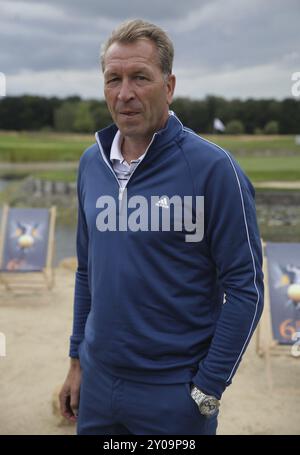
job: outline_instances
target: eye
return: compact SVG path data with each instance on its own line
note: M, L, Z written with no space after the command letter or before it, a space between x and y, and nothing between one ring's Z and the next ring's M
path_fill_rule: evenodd
M106 82L106 84L111 84L119 81L121 79L118 77L113 77L109 78Z
M142 80L140 81L145 80L147 79L145 76L141 75L137 75L134 77L138 80Z

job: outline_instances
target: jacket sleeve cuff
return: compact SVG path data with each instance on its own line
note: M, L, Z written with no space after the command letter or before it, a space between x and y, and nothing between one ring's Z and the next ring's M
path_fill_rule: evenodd
M79 346L83 339L78 337L72 336L71 335L70 340L69 357L74 358L79 358Z
M211 378L207 375L203 374L202 370L197 372L197 373L191 380L201 391L208 395L211 395L215 397L219 400L220 400L222 395L228 384L224 384L224 382L216 381L215 379Z

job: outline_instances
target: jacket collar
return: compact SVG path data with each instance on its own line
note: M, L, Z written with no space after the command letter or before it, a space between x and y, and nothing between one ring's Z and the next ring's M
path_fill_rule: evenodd
M165 147L168 143L173 141L176 136L182 131L183 125L173 111L169 111L169 117L166 126L162 129L158 130L154 135L152 139L151 144L148 150L147 155L152 154L156 150ZM96 132L95 135L97 143L100 149L105 155L107 161L109 162L110 158L111 145L118 130L118 128L115 124L111 124L111 125L107 127Z

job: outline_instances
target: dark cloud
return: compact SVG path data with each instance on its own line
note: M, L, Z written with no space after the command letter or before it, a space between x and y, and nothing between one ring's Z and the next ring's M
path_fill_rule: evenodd
M298 31L300 16L300 3L295 1L288 1L284 3L276 0L272 1L258 2L253 1L248 3L248 8L243 7L243 2L237 3L239 15L235 15L231 9L227 10L223 15L216 15L215 20L204 22L190 32L186 32L188 36L188 53L185 40L179 39L185 32L175 33L174 38L176 42L177 53L181 64L188 64L193 67L216 68L238 68L269 63L280 63L288 55L297 51ZM230 2L232 6L234 2Z
M105 41L112 29L125 19L136 17L141 17L154 22L166 29L174 42L176 68L184 69L190 76L238 70L269 64L282 66L287 65L300 65L299 54L298 31L300 20L300 0L287 0L283 2L279 0L192 0L185 2L181 0L152 0L148 2L139 0L126 1L114 0L104 1L98 0L2 0L0 20L0 71L10 75L16 75L24 71L59 71L68 70L81 71L98 69L98 60L101 43Z
M90 0L86 1L78 0L52 0L50 5L55 5L64 10L69 14L75 15L80 14L81 17L89 17L94 18L99 17L103 17L121 20L125 18L134 18L139 17L154 20L172 19L185 16L187 12L204 5L216 1L214 0L189 0L188 2L172 0L153 0L149 1L133 0ZM49 0L29 0L30 3L49 4Z

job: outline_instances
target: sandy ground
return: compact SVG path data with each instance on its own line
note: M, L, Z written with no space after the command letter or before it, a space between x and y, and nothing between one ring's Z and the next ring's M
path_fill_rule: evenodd
M16 296L0 290L0 331L6 335L7 356L0 358L0 434L71 435L75 433L74 427L60 425L60 419L52 412L52 399L54 391L63 382L68 366L68 342L72 321L72 305L74 278L74 273L60 267L56 272L56 287L50 292L33 292ZM300 357L294 359L288 355L272 357L269 371L266 367L265 359L258 357L255 352L254 337L232 384L223 395L220 413L218 434L242 434L246 435L263 434L300 434Z

